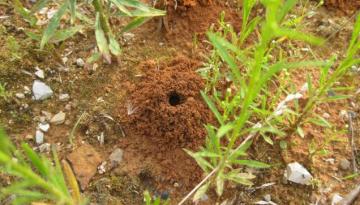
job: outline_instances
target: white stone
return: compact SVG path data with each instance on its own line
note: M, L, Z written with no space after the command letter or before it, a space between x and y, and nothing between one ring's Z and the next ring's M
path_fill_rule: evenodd
M37 130L35 134L35 140L36 144L40 144L39 145L43 143L44 141L44 133L42 131L38 130Z
M35 80L33 84L32 89L35 101L36 100L44 100L52 96L53 95L53 91L52 90L49 86L42 82L38 80Z
M44 79L45 78L45 74L43 70L37 67L36 68L37 71L33 74L36 74L34 75L41 79Z
M66 93L64 94L60 94L59 96L59 100L64 102L69 100L70 99L70 95Z
M308 170L303 167L302 165L297 162L295 162L287 165L287 168L284 174L287 180L292 182L305 185L309 185L313 177L312 176L308 171Z
M76 65L79 67L84 67L85 63L83 59L81 58L77 58L76 61Z
M343 201L343 197L341 196L337 193L335 193L332 198L331 205L339 205L339 203L342 199Z
M16 93L15 96L20 99L24 99L25 97L24 93Z
M60 112L53 116L51 120L50 119L50 123L57 125L64 123L65 121L66 114L64 112L60 111Z
M49 123L39 123L38 127L41 131L46 132L50 129L50 127Z

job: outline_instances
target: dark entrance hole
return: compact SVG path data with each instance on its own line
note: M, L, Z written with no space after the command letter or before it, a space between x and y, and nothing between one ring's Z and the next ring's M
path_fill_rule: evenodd
M175 91L173 91L169 93L168 97L168 101L171 106L176 106L182 104L184 100L184 97L180 94Z

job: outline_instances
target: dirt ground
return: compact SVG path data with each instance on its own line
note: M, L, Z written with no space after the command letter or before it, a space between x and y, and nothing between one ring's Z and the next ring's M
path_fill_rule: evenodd
M175 1L169 1L156 6L167 9L168 15L163 18L155 18L131 32L135 35L129 40L119 36L123 51L119 61L110 65L103 63L88 67L78 67L75 59L88 57L95 46L94 34L87 31L46 51L40 51L37 44L29 39L23 32L27 25L7 7L0 4L0 16L9 14L9 18L0 19L0 81L12 95L6 100L0 100L0 120L13 140L18 142L25 141L36 147L33 139L38 124L46 111L53 115L61 111L66 112L66 121L60 125L53 125L45 135L45 142L58 145L60 156L69 160L74 167L82 166L95 171L89 175L90 182L80 180L84 192L94 204L143 204L143 190L148 190L155 196L169 196L172 204L177 204L204 176L197 164L183 149L197 150L204 142L206 132L203 125L208 122L213 122L214 118L199 94L205 82L196 71L202 67L211 48L205 37L206 31L211 27L217 27L221 11L225 11L225 21L231 23L239 33L241 25L240 8L233 2L182 0L175 6ZM217 198L214 192L210 191L207 199L199 204L214 204L228 200L229 204L251 204L262 199L268 193L276 204L300 205L305 204L331 204L331 198L336 193L345 195L360 183L359 176L346 178L354 173L349 169L341 169L339 165L342 159L351 160L348 131L349 121L342 113L350 110L357 114L354 120L357 147L360 151L360 93L354 94L360 87L360 71L353 71L339 84L351 87L352 98L323 104L316 108L315 112L333 124L332 128L324 128L308 123L304 126L304 139L297 136L288 136L288 149L282 149L278 142L272 146L258 138L250 149L250 157L273 165L272 169L248 170L257 176L254 187L229 186L223 197ZM300 3L291 15L301 15L303 11L312 14L304 16L301 29L328 39L323 47L309 47L303 43L286 41L281 45L287 56L298 56L302 59L326 59L335 54L342 57L350 37L355 14L359 9L359 1L328 0L323 7L316 8L317 2ZM42 102L34 101L28 93L24 99L15 98L15 93L24 92L24 86L31 88L36 65L45 71L45 81L55 91L52 98ZM298 161L308 169L316 180L310 187L284 182L283 175L287 163ZM295 85L300 87L306 80L306 73L317 79L320 72L313 67L306 70L295 70L289 74ZM108 160L111 153L118 148L123 151L122 161L116 167L106 163L104 173L97 170L101 163ZM85 146L92 146L95 160L82 161L84 153L81 149ZM68 92L71 100L59 101L59 95ZM315 154L309 152L309 144L315 144ZM263 15L263 10L260 6L253 15ZM265 188L258 188L265 183L275 183ZM69 144L69 137L74 137L74 145ZM20 45L10 46L13 39ZM5 181L0 176L0 186ZM319 154L324 149L328 151L324 154ZM274 136L275 141L281 140Z

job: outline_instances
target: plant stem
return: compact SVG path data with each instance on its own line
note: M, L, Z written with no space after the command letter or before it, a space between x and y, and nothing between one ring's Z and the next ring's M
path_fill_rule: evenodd
M93 0L93 2L92 2L94 7L97 12L99 12L100 16L100 20L102 29L104 30L105 34L107 34L112 31L111 30L109 23L107 19L102 5L101 0Z

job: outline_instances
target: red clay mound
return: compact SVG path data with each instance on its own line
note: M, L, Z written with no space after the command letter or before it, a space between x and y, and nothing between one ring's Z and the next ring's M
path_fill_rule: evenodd
M199 67L198 63L180 58L157 69L155 64L148 64L144 66L145 73L140 83L135 88L130 91L132 96L131 103L136 109L134 113L130 116L130 127L134 128L136 131L158 145L161 150L168 150L176 147L196 149L201 145L203 145L206 134L204 126L211 118L211 114L200 95L200 91L203 87L203 82L200 76L191 69Z

